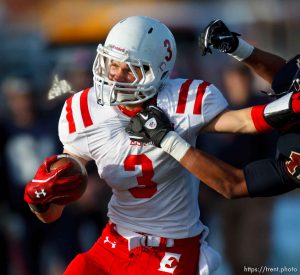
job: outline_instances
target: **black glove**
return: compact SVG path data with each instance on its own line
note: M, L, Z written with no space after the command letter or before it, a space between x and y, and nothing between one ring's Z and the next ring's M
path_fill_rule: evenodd
M136 141L140 142L147 143L151 142L151 140L146 134L143 128L143 123L138 116L139 112L136 116L132 117L128 125L125 130L129 135L129 136L132 141Z
M146 143L152 141L155 146L159 147L162 140L168 132L173 130L173 127L170 122L168 118L162 110L158 107L151 105L143 110L130 120L129 124L126 128L126 132L128 133L131 140L138 141Z
M210 22L200 34L199 39L199 45L202 56L206 55L207 52L212 53L210 46L214 47L213 48L225 53L230 53L234 52L237 48L239 43L238 37L240 34L230 31L226 25L220 20L214 20Z

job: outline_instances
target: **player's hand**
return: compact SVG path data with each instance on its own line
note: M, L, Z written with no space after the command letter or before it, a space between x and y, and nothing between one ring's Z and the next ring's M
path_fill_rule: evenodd
M138 113L136 116L132 117L128 125L125 130L129 135L130 139L133 141L137 141L143 143L147 143L151 142L151 139L149 138L144 130L143 126L143 122L140 120L139 115Z
M51 171L50 166L57 161L57 155L46 158L43 163L39 168L34 178L27 184L25 188L24 199L34 210L39 211L39 209L46 209L42 206L46 206L53 202L54 204L56 199L68 198L68 200L72 201L72 198L78 197L77 193L79 189L81 182L81 177L80 173L67 176L64 174L73 168L73 164L69 162L58 167L58 168Z
M199 39L199 45L201 53L204 57L207 53L212 53L211 47L225 53L230 53L234 52L237 48L239 43L238 37L240 34L230 31L226 25L220 20L214 20L210 22L200 34Z
M126 129L129 134L131 140L146 142L152 141L155 146L159 147L162 140L168 132L174 129L165 113L158 107L151 105L147 107L141 112L132 118L130 122Z

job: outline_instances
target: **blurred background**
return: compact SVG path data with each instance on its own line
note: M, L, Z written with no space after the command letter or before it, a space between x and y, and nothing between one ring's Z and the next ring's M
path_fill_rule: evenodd
M257 46L281 55L287 59L299 52L300 36L296 33L300 27L300 0L202 1L140 1L62 0L58 1L42 0L0 0L0 174L1 178L0 207L0 240L1 246L0 275L48 275L61 274L66 266L77 253L87 250L98 237L106 221L107 203L111 194L104 182L99 179L94 166L88 167L90 176L88 188L82 199L66 208L62 219L52 224L43 224L36 219L23 201L23 190L26 183L31 179L42 160L49 155L60 153L62 148L57 135L57 123L66 95L48 102L47 94L55 74L69 81L75 92L92 85L92 63L96 53L97 44L104 41L107 33L112 26L121 19L133 15L149 15L161 20L174 32L178 47L178 57L173 77L204 79L215 84L221 89L234 109L268 101L258 90L269 90L267 84L227 56L216 53L202 57L197 47L197 38L200 31L213 19L219 18L225 21L231 29L242 34L245 39ZM223 263L216 275L235 275L248 273L245 268L262 266L287 268L283 274L291 273L300 274L300 194L297 190L277 198L259 199L247 199L231 201L222 198L202 184L199 197L202 219L210 228L209 242L223 254ZM255 137L205 134L198 137L198 147L240 167L256 159L275 155L274 143L276 134ZM298 272L289 272L289 268L296 268Z

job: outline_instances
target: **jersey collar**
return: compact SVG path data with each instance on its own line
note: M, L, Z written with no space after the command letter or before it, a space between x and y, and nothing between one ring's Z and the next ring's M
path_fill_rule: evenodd
M120 111L127 116L132 117L133 117L138 113L142 111L146 106L151 105L155 105L156 107L157 101L157 95L155 95L155 96L147 101L144 105L140 107L136 107L135 109L131 110L126 109L124 106L120 105L117 106Z
M142 111L143 107L138 107L132 110L129 110L124 107L124 106L119 105L117 106L120 111L124 114L130 117L133 117L138 113Z

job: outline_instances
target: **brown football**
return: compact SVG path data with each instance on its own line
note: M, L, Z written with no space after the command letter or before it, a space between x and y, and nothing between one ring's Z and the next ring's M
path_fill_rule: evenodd
M61 177L65 177L77 174L79 173L81 176L81 183L78 189L74 190L74 192L71 196L58 198L52 201L53 203L61 205L65 205L69 203L73 202L77 200L83 195L85 191L87 186L88 178L87 172L83 164L78 160L76 158L66 154L62 154L57 156L58 157L57 161L50 166L50 171L52 171L65 164L69 162L73 162L73 167L69 169L63 174L62 173Z

